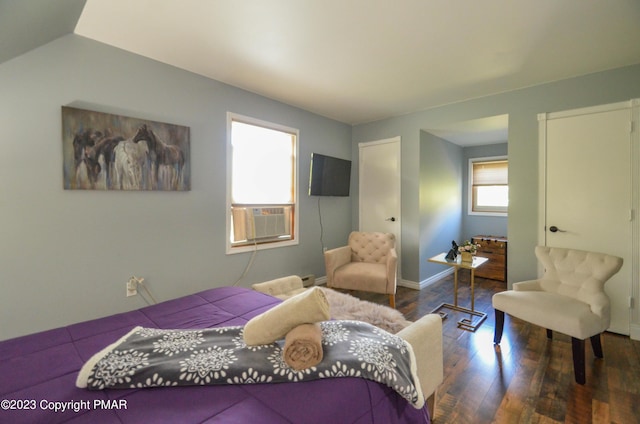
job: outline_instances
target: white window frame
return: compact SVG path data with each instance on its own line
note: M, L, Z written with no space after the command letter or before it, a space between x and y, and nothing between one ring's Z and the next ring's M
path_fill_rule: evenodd
M508 161L508 156L494 156L490 157L484 157L470 158L468 162L468 185L467 189L468 199L468 215L485 216L496 216L505 217L508 215L508 211L500 212L502 211L474 211L473 196L474 181L473 180L473 167L474 163L479 162L504 161Z
M225 234L226 242L226 254L232 254L297 245L299 244L299 187L298 182L299 166L298 162L299 152L299 130L294 128L246 116L231 112L227 112L226 161L226 230ZM244 123L289 133L295 136L294 157L294 163L293 167L294 177L293 208L293 227L292 238L280 241L276 240L265 242L250 243L245 245L233 245L231 241L232 219L232 121L239 121ZM276 207L281 205L260 205L268 207Z

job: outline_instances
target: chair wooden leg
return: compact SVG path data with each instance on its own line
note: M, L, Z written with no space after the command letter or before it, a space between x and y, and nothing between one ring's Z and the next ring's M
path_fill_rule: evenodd
M572 349L574 368L575 381L579 384L585 384L586 379L585 374L585 341L572 337Z
M495 313L495 317L494 340L494 344L499 344L501 340L503 332L505 313L502 311L495 309L494 308Z
M601 334L593 335L590 339L594 355L599 358L603 358L603 354L601 342Z
M395 309L396 305L395 304L395 294L391 294L390 293L389 298L390 307Z
M548 339L551 340L552 338L552 334L553 334L552 330L548 329L546 329L546 334Z

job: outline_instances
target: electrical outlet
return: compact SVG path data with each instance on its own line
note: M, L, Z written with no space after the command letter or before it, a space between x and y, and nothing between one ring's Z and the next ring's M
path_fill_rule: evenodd
M131 277L126 283L126 296L128 297L135 296L138 294L137 289L138 280L134 277Z

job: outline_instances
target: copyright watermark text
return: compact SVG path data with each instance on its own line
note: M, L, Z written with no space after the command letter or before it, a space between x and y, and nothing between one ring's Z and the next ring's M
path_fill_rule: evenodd
M103 409L114 410L126 410L128 407L126 399L105 399L83 400L56 401L44 399L40 400L32 399L3 399L0 403L0 409L6 411L13 410L17 411L24 410L44 410L56 413L62 413L70 411L77 413L81 411Z

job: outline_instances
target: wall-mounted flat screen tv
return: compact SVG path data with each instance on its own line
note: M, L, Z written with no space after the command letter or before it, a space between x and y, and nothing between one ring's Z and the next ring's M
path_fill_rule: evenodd
M309 196L349 196L351 169L351 161L337 158L316 153L312 153L311 159L309 191Z

